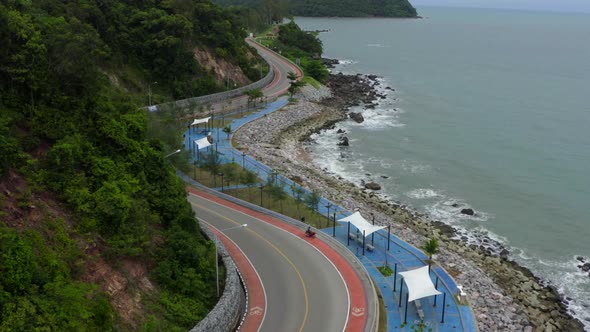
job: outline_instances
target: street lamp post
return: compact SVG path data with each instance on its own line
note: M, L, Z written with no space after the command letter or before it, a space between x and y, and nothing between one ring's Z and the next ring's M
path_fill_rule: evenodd
M177 150L163 157L166 158L167 158L177 153L181 152L181 149L177 149Z
M330 208L333 206L331 205L333 204L329 203L325 206L327 209L327 227L329 227L330 215Z
M218 241L218 237L216 237L215 240L215 256L216 276L216 282L217 298L221 297L220 296L220 287L219 276L218 247L219 243ZM247 224L243 224L241 225L224 229L220 230L218 230L221 234L225 231L232 230L230 229L244 228L248 226Z
M336 221L336 212L334 212L333 215L333 237L335 237Z
M221 192L223 192L224 188L224 183L223 185L224 179L223 181L224 177L224 173L219 173L219 175L221 178Z
M148 85L148 103L149 105L147 106L151 106L152 104L152 96L151 85L154 85L158 83L159 82L153 82Z
M242 154L242 165L245 170L245 157L246 155L243 151Z
M263 193L264 185L260 185L259 187L260 191L260 206L263 207Z
M372 225L375 225L375 216L373 212L370 212L370 214L372 217ZM370 235L372 235L372 240L371 238L372 244L373 246L374 244L374 232Z

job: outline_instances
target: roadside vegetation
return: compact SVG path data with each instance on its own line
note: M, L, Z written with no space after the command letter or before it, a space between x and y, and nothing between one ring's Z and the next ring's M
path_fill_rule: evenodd
M284 24L278 26L278 32L272 36L266 35L258 40L259 42L284 56L293 62L299 64L306 76L313 78L316 82L324 83L329 76L329 72L325 64L322 62L321 57L323 50L322 42L318 38L316 33L303 31L293 20L288 23Z
M184 169L185 173L198 182L210 188L224 189L224 193L295 219L302 220L316 228L321 228L332 226L332 219L328 222L327 217L317 212L320 196L316 193L306 194L299 186L292 186L287 189L280 179L274 180L271 176L270 180L265 181L254 172L244 169L238 161L225 164L221 164L218 155L212 151L207 154L201 154L201 158L197 164Z
M147 103L147 91L155 103L163 100L205 94L221 90L225 87L193 59L194 47L207 48L216 56L235 64L253 81L260 77L255 61L246 54L251 50L244 42L245 31L232 13L206 1L123 1L2 1L0 5L0 195L0 330L101 330L186 331L203 318L215 304L215 258L212 243L203 236L186 199L185 186L176 176L170 160L183 158L182 152L165 158L183 144L173 116L155 121L141 107Z

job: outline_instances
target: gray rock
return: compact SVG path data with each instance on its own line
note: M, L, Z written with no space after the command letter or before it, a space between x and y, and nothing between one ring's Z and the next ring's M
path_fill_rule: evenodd
M461 214L463 214L473 216L475 213L473 209L469 208L465 208L461 210Z
M360 123L364 122L364 118L360 112L359 113L355 112L350 112L349 115L349 117L353 120L358 123Z
M381 186L378 184L374 182L368 182L370 183L365 183L364 187L367 189L374 190L381 190Z

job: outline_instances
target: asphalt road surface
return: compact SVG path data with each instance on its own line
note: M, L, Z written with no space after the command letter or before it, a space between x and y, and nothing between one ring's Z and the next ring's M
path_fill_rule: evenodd
M261 279L266 299L266 305L260 331L277 332L300 331L318 332L345 331L350 311L349 291L345 284L342 276L330 260L304 238L241 212L231 209L213 201L191 194L188 199L196 213L198 219L213 225L237 244L255 267ZM235 227L245 223L248 227Z

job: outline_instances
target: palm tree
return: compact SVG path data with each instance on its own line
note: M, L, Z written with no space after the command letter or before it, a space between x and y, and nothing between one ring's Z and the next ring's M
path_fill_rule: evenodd
M297 81L297 77L298 78L296 73L292 71L291 71L287 74L287 78L291 81L294 82L292 81Z
M222 130L227 135L227 139L229 139L229 137L232 132L232 128L231 124L229 124L225 126Z
M439 246L438 241L435 237L431 239L426 241L425 242L422 248L429 257L428 261L429 263L429 271L430 271L432 260L432 256L437 253L439 252Z

